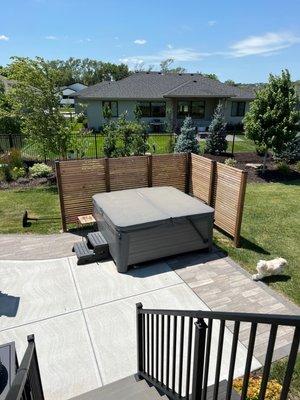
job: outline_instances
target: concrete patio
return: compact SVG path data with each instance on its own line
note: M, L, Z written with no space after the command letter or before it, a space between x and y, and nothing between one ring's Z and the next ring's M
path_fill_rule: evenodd
M247 274L221 253L215 251L211 254L194 253L147 264L141 268L133 269L128 274L119 274L112 261L81 266L77 266L75 256L48 260L0 261L0 280L1 284L0 303L0 344L15 340L19 358L21 358L26 347L26 334L35 334L41 373L46 399L67 399L132 374L136 372L135 306L136 302L142 302L145 308L198 309L206 310L214 309L224 310L283 313L293 314L300 311L262 284L251 281ZM241 330L241 341L239 342L235 376L243 375L248 335L247 326ZM226 327L221 379L227 378L232 336L230 324ZM259 368L263 359L263 347L267 344L268 336L265 329L258 334L258 344L252 364L253 369ZM279 341L276 345L276 358L287 354L290 342L290 332L286 329L279 332ZM210 382L213 382L218 334L218 324L214 324Z

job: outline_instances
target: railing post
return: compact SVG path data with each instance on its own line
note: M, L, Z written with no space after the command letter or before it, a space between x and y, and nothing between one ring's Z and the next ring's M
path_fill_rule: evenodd
M142 314L138 311L143 308L142 303L137 303L136 306L136 329L137 335L136 333L137 339L137 378L140 379L140 374L143 370L143 337L142 318Z
M198 319L195 323L194 351L193 370L193 374L192 393L191 400L201 400L202 396L202 386L204 366L205 345L206 337L206 332L207 326L203 319Z
M29 345L33 345L34 348L33 353L32 362L29 371L28 375L30 384L30 388L32 395L32 399L43 400L44 400L44 396L41 379L38 361L35 344L34 337L33 333L32 335L27 336L27 340Z

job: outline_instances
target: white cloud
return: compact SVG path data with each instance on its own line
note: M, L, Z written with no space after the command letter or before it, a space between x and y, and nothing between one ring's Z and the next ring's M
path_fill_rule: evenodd
M0 41L8 41L9 39L9 37L5 35L0 35Z
M167 48L169 49L173 49L173 46L171 44L167 44Z
M290 47L294 44L300 43L300 37L288 32L274 33L270 32L260 36L250 36L245 39L241 40L230 46L231 52L230 54L235 57L242 57L252 55L270 55L282 49Z
M195 50L191 48L169 48L159 52L156 54L149 54L138 56L133 56L119 59L122 62L132 64L140 64L145 62L152 64L159 64L163 60L171 58L175 61L184 62L198 61L202 59L211 55L210 53L202 53Z
M208 23L208 26L212 26L216 25L217 21L215 20L212 20L208 21L207 25Z
M134 43L139 45L143 45L147 43L148 42L144 39L138 39L134 40Z
M57 37L53 35L49 35L45 37L45 39L50 40L58 40L58 37Z

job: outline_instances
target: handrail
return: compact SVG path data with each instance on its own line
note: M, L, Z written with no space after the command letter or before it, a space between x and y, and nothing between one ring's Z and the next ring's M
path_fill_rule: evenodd
M212 362L211 357L211 348L215 349L216 359L213 363L214 373L213 400L218 400L220 376L224 371L223 347L230 346L230 355L228 366L228 372L226 394L226 400L231 400L234 391L232 388L241 323L250 323L250 331L244 370L244 375L241 399L245 400L247 395L251 366L255 345L258 324L266 324L270 326L269 339L266 348L266 353L259 396L259 400L264 400L266 393L274 350L279 326L288 326L294 329L293 339L281 391L280 400L286 400L287 398L298 351L300 338L300 315L272 315L253 313L243 313L195 310L179 310L143 309L142 303L137 303L136 307L137 329L137 377L145 379L172 400L206 400L208 392L208 379ZM224 340L226 321L234 321L234 328L232 332L232 343L228 346L228 340ZM213 329L218 331L218 343L212 346Z
M143 308L138 310L138 313L144 314L165 315L171 315L188 317L195 318L209 318L213 319L233 321L248 322L253 322L254 320L258 323L275 324L287 326L300 327L300 316L298 315L271 314L253 313L227 312L216 311L196 310L188 310L144 309Z
M6 400L18 400L23 399L25 393L25 398L29 398L33 400L44 400L43 390L42 387L40 374L36 352L35 342L34 339L34 335L30 335L27 337L28 345L19 368L13 381L10 389L5 399Z

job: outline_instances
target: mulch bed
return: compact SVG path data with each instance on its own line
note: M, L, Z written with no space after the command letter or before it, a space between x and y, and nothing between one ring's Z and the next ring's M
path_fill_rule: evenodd
M35 187L45 185L56 185L56 178L55 174L53 174L46 178L19 178L19 179L15 181L9 182L0 181L0 190L11 189L15 188L17 189L21 189Z
M226 154L218 156L216 155L210 155L206 154L205 157L209 158L216 161L223 163L227 158L233 158L237 161L236 167L243 170L247 171L248 175L248 182L266 183L273 182L283 182L292 181L300 178L300 173L295 170L295 166L291 165L290 168L290 172L286 173L278 170L276 164L270 154L267 160L267 169L263 175L260 171L250 167L246 167L246 163L250 163L263 164L263 157L255 153L249 152L244 153L235 153L233 157L232 154Z

